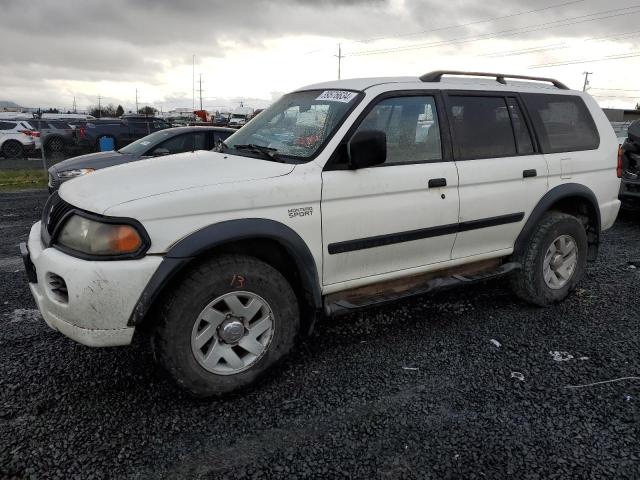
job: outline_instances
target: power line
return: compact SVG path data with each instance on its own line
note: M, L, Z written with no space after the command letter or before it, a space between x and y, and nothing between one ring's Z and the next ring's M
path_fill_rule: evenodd
M368 38L369 39L350 40L345 43L367 43L375 41L422 35L428 33L438 32L453 29L476 25L484 23L488 23L500 20L548 10L562 7L573 4L584 2L586 0L573 0L567 2L551 5L544 7L506 15L494 17L488 19L459 24L453 24L433 29L426 30L402 34ZM304 55L308 55L317 53L328 50L325 48L322 48L303 53Z
M376 37L360 40L351 40L350 43L366 43L375 41L414 36L446 30L481 24L524 15L562 7L573 4L585 2L582 0L573 0L567 2L551 5L544 7L506 15L494 17L488 19L469 22L461 24L453 24L432 29L409 33L386 36L387 37Z
M437 47L455 44L462 44L480 40L487 40L495 38L517 35L568 26L616 17L624 15L630 15L640 13L640 10L629 12L629 10L640 8L640 4L635 6L616 9L611 9L550 22L537 24L480 35L461 37L441 41L422 43L397 47L391 47L383 49L369 50L360 51L346 55L351 57L381 54Z
M547 68L559 66L575 65L577 64L592 63L604 61L618 60L621 59L632 58L640 56L640 52L631 52L626 54L612 55L607 56L598 58L588 59L576 59L559 62L553 62L542 64L534 65L527 67L531 69L543 68Z

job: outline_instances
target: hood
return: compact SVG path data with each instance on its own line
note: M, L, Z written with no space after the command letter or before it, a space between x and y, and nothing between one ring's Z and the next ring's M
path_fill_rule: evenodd
M181 190L220 184L264 179L289 174L295 165L208 151L197 151L137 161L109 168L66 182L61 186L59 194L67 202L77 207L96 213L103 213L110 207L139 199Z
M96 170L128 162L132 160L132 156L112 151L101 152L78 156L63 161L56 164L49 169L52 172L59 172L82 168L92 168Z

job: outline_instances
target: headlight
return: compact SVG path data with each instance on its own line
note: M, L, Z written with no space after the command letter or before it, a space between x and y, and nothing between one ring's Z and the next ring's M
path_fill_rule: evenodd
M125 224L107 223L89 219L79 215L72 215L65 223L56 240L59 245L75 251L90 255L103 256L114 256L132 254L139 252L144 244L142 237L134 226Z
M95 169L89 168L84 168L80 169L76 169L64 171L59 172L58 174L60 178L65 179L75 178L76 177L85 175L91 173L95 171Z

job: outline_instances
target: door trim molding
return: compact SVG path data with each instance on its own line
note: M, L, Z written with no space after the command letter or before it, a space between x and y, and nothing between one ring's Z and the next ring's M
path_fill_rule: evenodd
M513 223L517 223L523 220L524 216L524 212L514 213L481 219L466 221L458 223L394 233L356 239L332 243L328 245L328 253L332 255L342 253L413 241L423 239L453 234L468 231Z

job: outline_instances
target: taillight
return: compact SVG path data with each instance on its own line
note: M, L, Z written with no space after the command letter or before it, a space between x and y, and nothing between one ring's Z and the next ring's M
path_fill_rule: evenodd
M79 137L85 137L85 127L78 127Z
M623 150L621 145L620 144L618 148L617 165L617 177L620 178L622 177L623 164L623 160L624 150Z
M19 130L19 132L27 135L31 137L40 137L40 132L31 130Z

